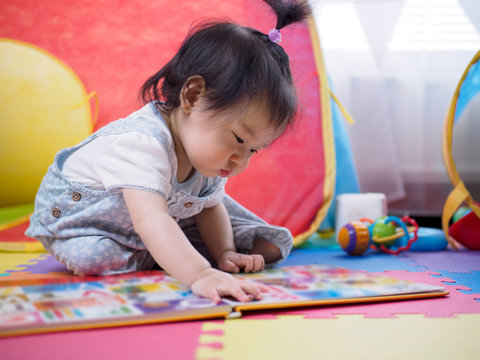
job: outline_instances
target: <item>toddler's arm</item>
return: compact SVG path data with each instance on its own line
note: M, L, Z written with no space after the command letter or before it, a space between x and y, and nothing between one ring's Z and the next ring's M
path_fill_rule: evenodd
M196 224L202 239L206 245L210 253L217 263L219 269L231 272L238 272L242 270L246 272L256 272L264 269L265 263L264 258L260 253L253 255L249 255L237 253L234 243L232 227L228 213L223 203L221 202L215 206L210 208L204 208L200 213L195 216Z
M260 284L234 278L229 274L212 268L209 263L190 243L178 225L168 213L168 207L166 202L161 196L145 191L125 188L122 192L135 229L157 263L172 276L184 284L190 287L195 294L209 298L218 303L221 296L230 295L240 301L246 301L250 300L249 294L258 299L262 297L261 292L266 291L266 287Z

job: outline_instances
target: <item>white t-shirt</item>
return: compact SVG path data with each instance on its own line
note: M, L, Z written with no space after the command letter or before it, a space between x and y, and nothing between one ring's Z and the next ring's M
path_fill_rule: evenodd
M206 187L214 182L196 172L186 181L179 184L176 179L177 160L174 154L174 143L169 129L164 120L156 117L150 120L155 122L159 129L167 135L168 143L161 143L157 137L148 135L142 132L132 131L122 133L99 136L78 149L66 159L62 167L62 173L71 181L79 183L89 188L99 190L110 190L123 187L133 187L148 190L162 195L167 199L173 187L191 196L200 197L206 192ZM224 195L223 191L203 206L208 207L216 205Z

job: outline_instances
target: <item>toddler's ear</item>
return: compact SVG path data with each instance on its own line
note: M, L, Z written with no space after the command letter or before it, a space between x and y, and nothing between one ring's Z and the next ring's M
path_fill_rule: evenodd
M205 94L206 88L206 83L203 77L199 75L195 75L188 78L182 88L180 95L180 101L182 110L186 113L189 114L194 106L198 103L199 99Z

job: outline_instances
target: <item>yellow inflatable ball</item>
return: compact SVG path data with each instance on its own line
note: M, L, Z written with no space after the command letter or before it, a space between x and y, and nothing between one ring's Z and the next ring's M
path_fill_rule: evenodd
M0 207L4 207L33 202L36 192L43 177L57 152L61 149L75 144L90 134L93 128L89 98L82 83L75 73L64 63L44 50L30 44L0 37Z

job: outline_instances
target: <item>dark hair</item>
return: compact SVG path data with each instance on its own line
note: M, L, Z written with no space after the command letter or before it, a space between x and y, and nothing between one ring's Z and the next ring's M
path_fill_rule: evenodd
M286 128L292 121L295 115L298 102L289 65L289 57L281 46L269 40L267 35L257 30L230 22L221 21L201 24L190 31L176 55L162 68L145 82L139 93L145 103L156 101L159 109L170 112L180 105L180 92L187 79L195 74L204 77L207 89L206 93L209 110L222 109L240 102L261 99L269 108L273 125L279 128ZM264 0L273 9L277 16L276 29L280 29L292 23L305 20L311 9L305 0Z

